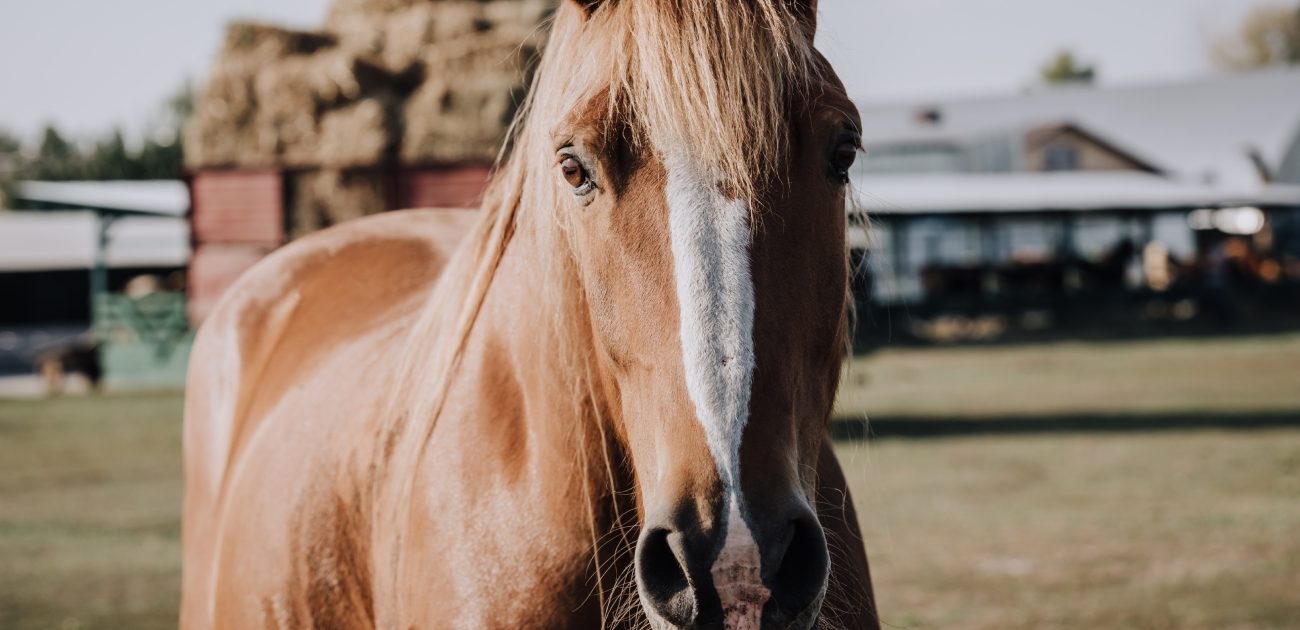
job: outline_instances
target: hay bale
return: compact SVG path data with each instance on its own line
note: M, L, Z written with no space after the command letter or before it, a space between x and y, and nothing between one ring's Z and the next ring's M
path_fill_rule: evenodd
M291 178L293 203L290 209L290 237L294 238L352 219L385 211L389 204L384 176L375 171L352 171L337 169L325 169L316 171L296 173Z
M395 111L398 99L389 94L373 98L368 98L351 105L328 112L320 118L318 130L318 141L315 154L301 161L338 168L372 166L385 162L392 153L400 137ZM288 161L294 161L294 156L285 155Z
M240 59L268 62L294 55L309 55L337 44L337 37L327 32L301 31L253 21L235 21L228 25L220 58L225 60Z
M404 163L450 163L491 161L496 155L521 95L517 82L511 76L481 76L472 89L458 88L448 81L429 80L406 101L404 115L405 125L399 156Z
M294 32L279 33L263 28L249 29L248 25L236 24L230 30L252 32L257 36L228 35L227 53L218 64L197 107L187 135L187 165L193 168L320 165L347 166L383 159L400 138L392 112L397 111L388 73L354 54L333 46L334 36L301 45L306 35ZM355 133L355 146L338 138L345 129ZM317 47L323 40L332 46Z
M335 0L323 32L294 31L252 22L233 23L186 135L186 163L190 168L279 166L345 168L380 164L395 154L408 163L486 161L494 157L523 92L523 76L544 41L539 25L554 5L553 0Z
M351 18L358 14L367 15L389 13L425 4L432 4L434 0L334 0L327 15L326 25L332 27L340 22Z
M269 82L283 77L272 77L262 79L263 75L283 74L280 68L310 63L315 53L328 50L337 44L337 38L329 34L290 30L253 22L235 22L228 27L224 45L207 84L196 105L195 113L186 132L186 165L192 168L236 166L266 166L276 163L283 135L292 138L306 135L308 126L302 119L314 106L293 90L277 89Z

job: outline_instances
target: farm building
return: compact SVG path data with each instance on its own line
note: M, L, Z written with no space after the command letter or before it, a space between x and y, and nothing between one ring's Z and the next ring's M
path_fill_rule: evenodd
M63 369L77 363L80 371L106 375L110 386L144 386L175 385L182 382L192 334L185 318L184 273L190 261L189 194L183 181L133 181L129 182L18 182L12 200L17 210L0 212L0 296L0 328L6 341L0 349L0 373L28 373L35 363L61 362Z
M929 316L1034 310L1076 310L1146 293L1194 296L1228 272L1273 293L1295 294L1300 282L1300 100L1300 71L1282 69L1172 84L1109 88L1078 86L1046 89L1012 97L862 107L867 156L854 168L857 214L871 217L871 237L857 232L856 257L868 261L870 301L878 310L905 309L910 315Z
M361 1L336 0L321 30L304 33L256 23L232 23L186 134L186 164L191 173L195 251L190 271L190 311L193 322L201 321L235 277L271 250L296 237L350 218L405 207L476 207L512 117L523 97L526 72L542 43L541 23L552 7L550 0Z
M854 169L855 217L871 216L873 237L858 236L855 254L872 272L858 287L863 299L886 308L999 309L1008 304L1070 303L1062 295L1094 295L1089 287L1119 293L1152 287L1142 276L1144 258L1165 257L1171 287L1211 276L1225 246L1256 275L1285 284L1300 277L1300 223L1293 217L1300 198L1300 71L1275 70L1185 82L1110 88L1083 86L1045 88L1009 97L862 106L866 154ZM233 279L268 252L295 237L353 217L403 207L475 207L525 88L529 65L540 48L552 0L337 1L319 31L293 31L262 24L233 24L185 138L193 205L194 258L189 272L190 320L200 322ZM1250 245L1251 256L1238 255L1242 241Z

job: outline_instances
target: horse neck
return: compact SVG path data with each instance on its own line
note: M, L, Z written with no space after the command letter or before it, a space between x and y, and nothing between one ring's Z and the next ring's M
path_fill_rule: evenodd
M549 227L533 217L521 216L515 233L505 251L463 356L489 372L490 383L507 383L520 402L515 419L520 434L528 436L529 453L564 453L568 462L589 462L601 479L609 479L611 461L622 457L615 406L597 366L588 359L593 353L579 287L551 266L562 254L552 249L563 246L558 238L543 231ZM500 393L482 392L486 398Z

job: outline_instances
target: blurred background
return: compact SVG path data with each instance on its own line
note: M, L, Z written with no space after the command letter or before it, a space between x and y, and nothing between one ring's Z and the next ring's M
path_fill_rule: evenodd
M858 320L832 429L856 495L884 622L892 628L1300 628L1300 93L1300 2L1277 0L986 0L821 0L818 42L862 111L866 152L855 167L852 252ZM178 599L181 387L193 332L239 273L287 241L355 217L407 207L475 207L544 37L550 0L229 0L218 2L48 0L0 5L0 582L0 628L174 627Z

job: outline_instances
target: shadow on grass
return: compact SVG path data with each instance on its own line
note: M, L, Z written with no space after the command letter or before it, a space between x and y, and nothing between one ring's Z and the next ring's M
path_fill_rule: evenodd
M1069 414L1046 416L933 417L922 416L855 418L835 418L831 426L831 435L834 440L853 441L883 438L916 438L1041 433L1096 433L1169 431L1195 429L1250 430L1286 427L1300 427L1300 410L1288 411L1238 412L1190 412L1122 415L1118 414Z

